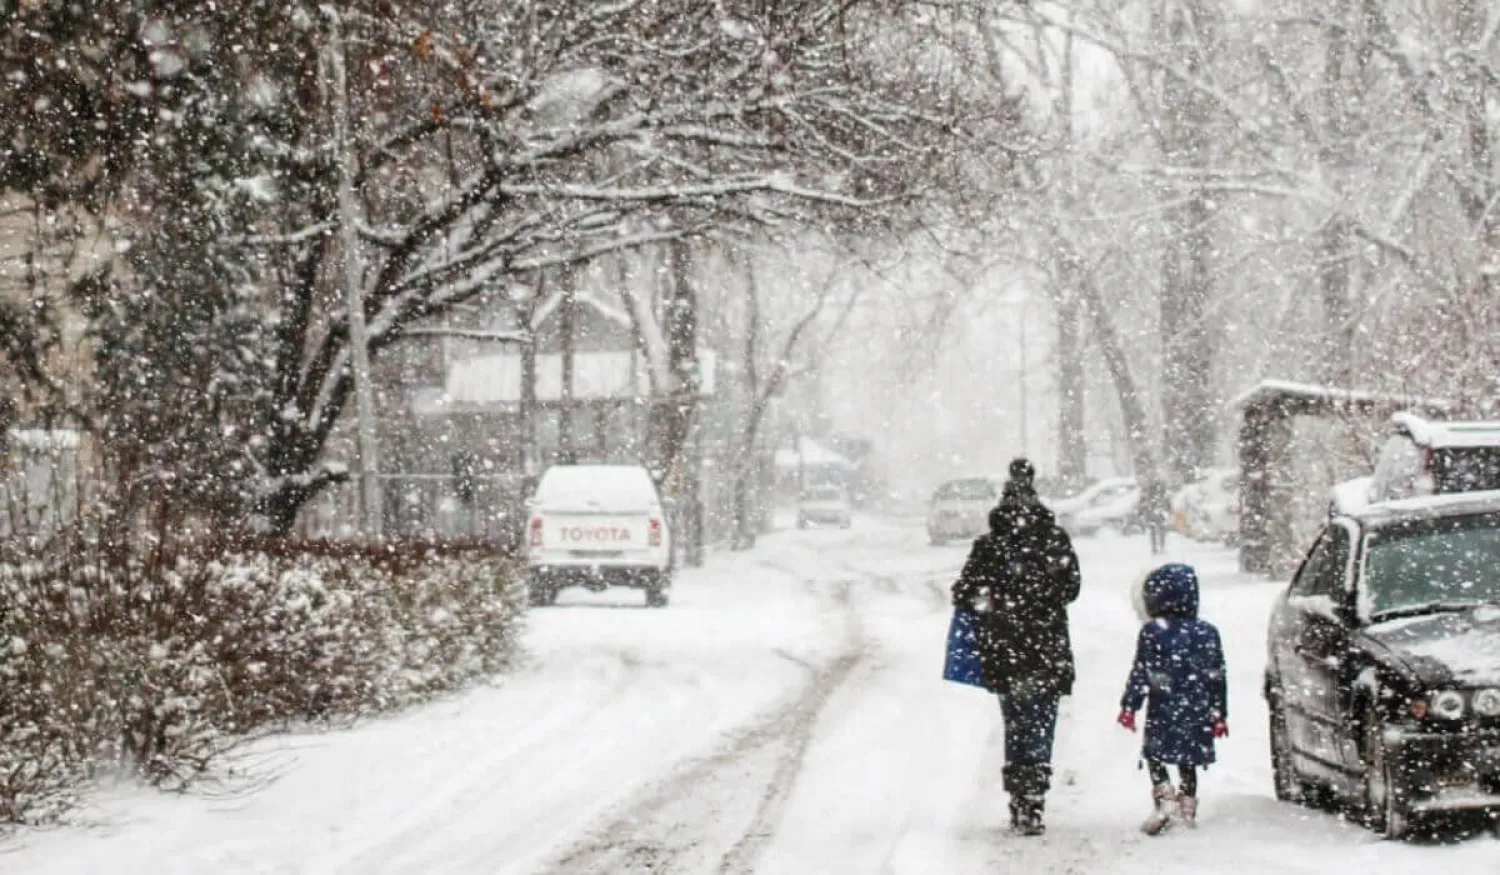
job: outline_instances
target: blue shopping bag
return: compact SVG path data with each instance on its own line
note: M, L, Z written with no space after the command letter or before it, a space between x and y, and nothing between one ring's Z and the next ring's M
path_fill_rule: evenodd
M948 633L943 679L957 683L980 687L985 687L977 639L978 617L971 611L955 610Z

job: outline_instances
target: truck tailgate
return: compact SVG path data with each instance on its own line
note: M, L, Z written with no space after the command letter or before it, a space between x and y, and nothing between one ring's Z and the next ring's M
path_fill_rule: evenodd
M577 553L618 554L648 550L650 546L650 517L645 515L557 513L542 513L542 545L544 549Z

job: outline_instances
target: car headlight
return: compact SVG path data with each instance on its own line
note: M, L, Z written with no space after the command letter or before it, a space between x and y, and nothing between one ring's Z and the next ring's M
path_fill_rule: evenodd
M1489 688L1478 691L1473 698L1473 708L1476 714L1483 717L1495 717L1500 716L1500 689Z
M1462 694L1452 690L1446 690L1437 693L1430 697L1430 713L1437 718L1448 720L1458 720L1464 716L1465 708L1465 702Z

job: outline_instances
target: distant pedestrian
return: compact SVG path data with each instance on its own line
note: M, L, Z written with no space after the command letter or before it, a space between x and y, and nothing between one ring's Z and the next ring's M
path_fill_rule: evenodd
M1031 464L1022 459L1014 461L999 504L989 515L989 532L976 540L953 591L954 608L977 615L975 636L985 687L999 697L1004 722L1005 744L1004 790L1010 795L1011 828L1022 835L1042 834L1045 797L1050 785L1053 746L1060 698L1071 694L1075 673L1066 607L1078 597L1081 580L1077 558L1068 536L1036 496Z
M1157 555L1165 551L1167 521L1170 513L1170 498L1165 481L1156 475L1151 475L1145 482L1142 487L1139 507L1143 523L1149 534L1152 555Z
M1140 629L1133 663L1122 700L1118 723L1134 733L1137 713L1144 703L1147 709L1142 755L1151 778L1154 810L1141 827L1148 836L1162 833L1176 818L1194 826L1198 807L1197 769L1215 762L1215 740L1227 735L1227 686L1225 660L1219 632L1214 625L1199 618L1199 584L1195 569L1183 564L1166 564L1152 571L1143 588L1143 604L1151 619ZM1179 781L1174 787L1167 766L1176 766Z

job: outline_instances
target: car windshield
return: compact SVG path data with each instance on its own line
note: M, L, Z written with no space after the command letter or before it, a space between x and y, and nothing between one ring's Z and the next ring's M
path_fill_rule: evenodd
M996 498L995 488L988 480L980 479L968 479L947 482L940 488L936 496L936 500L981 501L988 501Z
M812 489L807 491L804 496L804 500L817 501L833 501L840 500L843 496L842 491L835 487L825 487Z
M1482 491L1500 489L1500 447L1447 447L1434 454L1434 473L1438 490L1444 493Z
M1474 605L1500 603L1500 512L1454 518L1413 521L1379 529L1366 536L1362 604L1372 618L1393 614L1425 612Z

